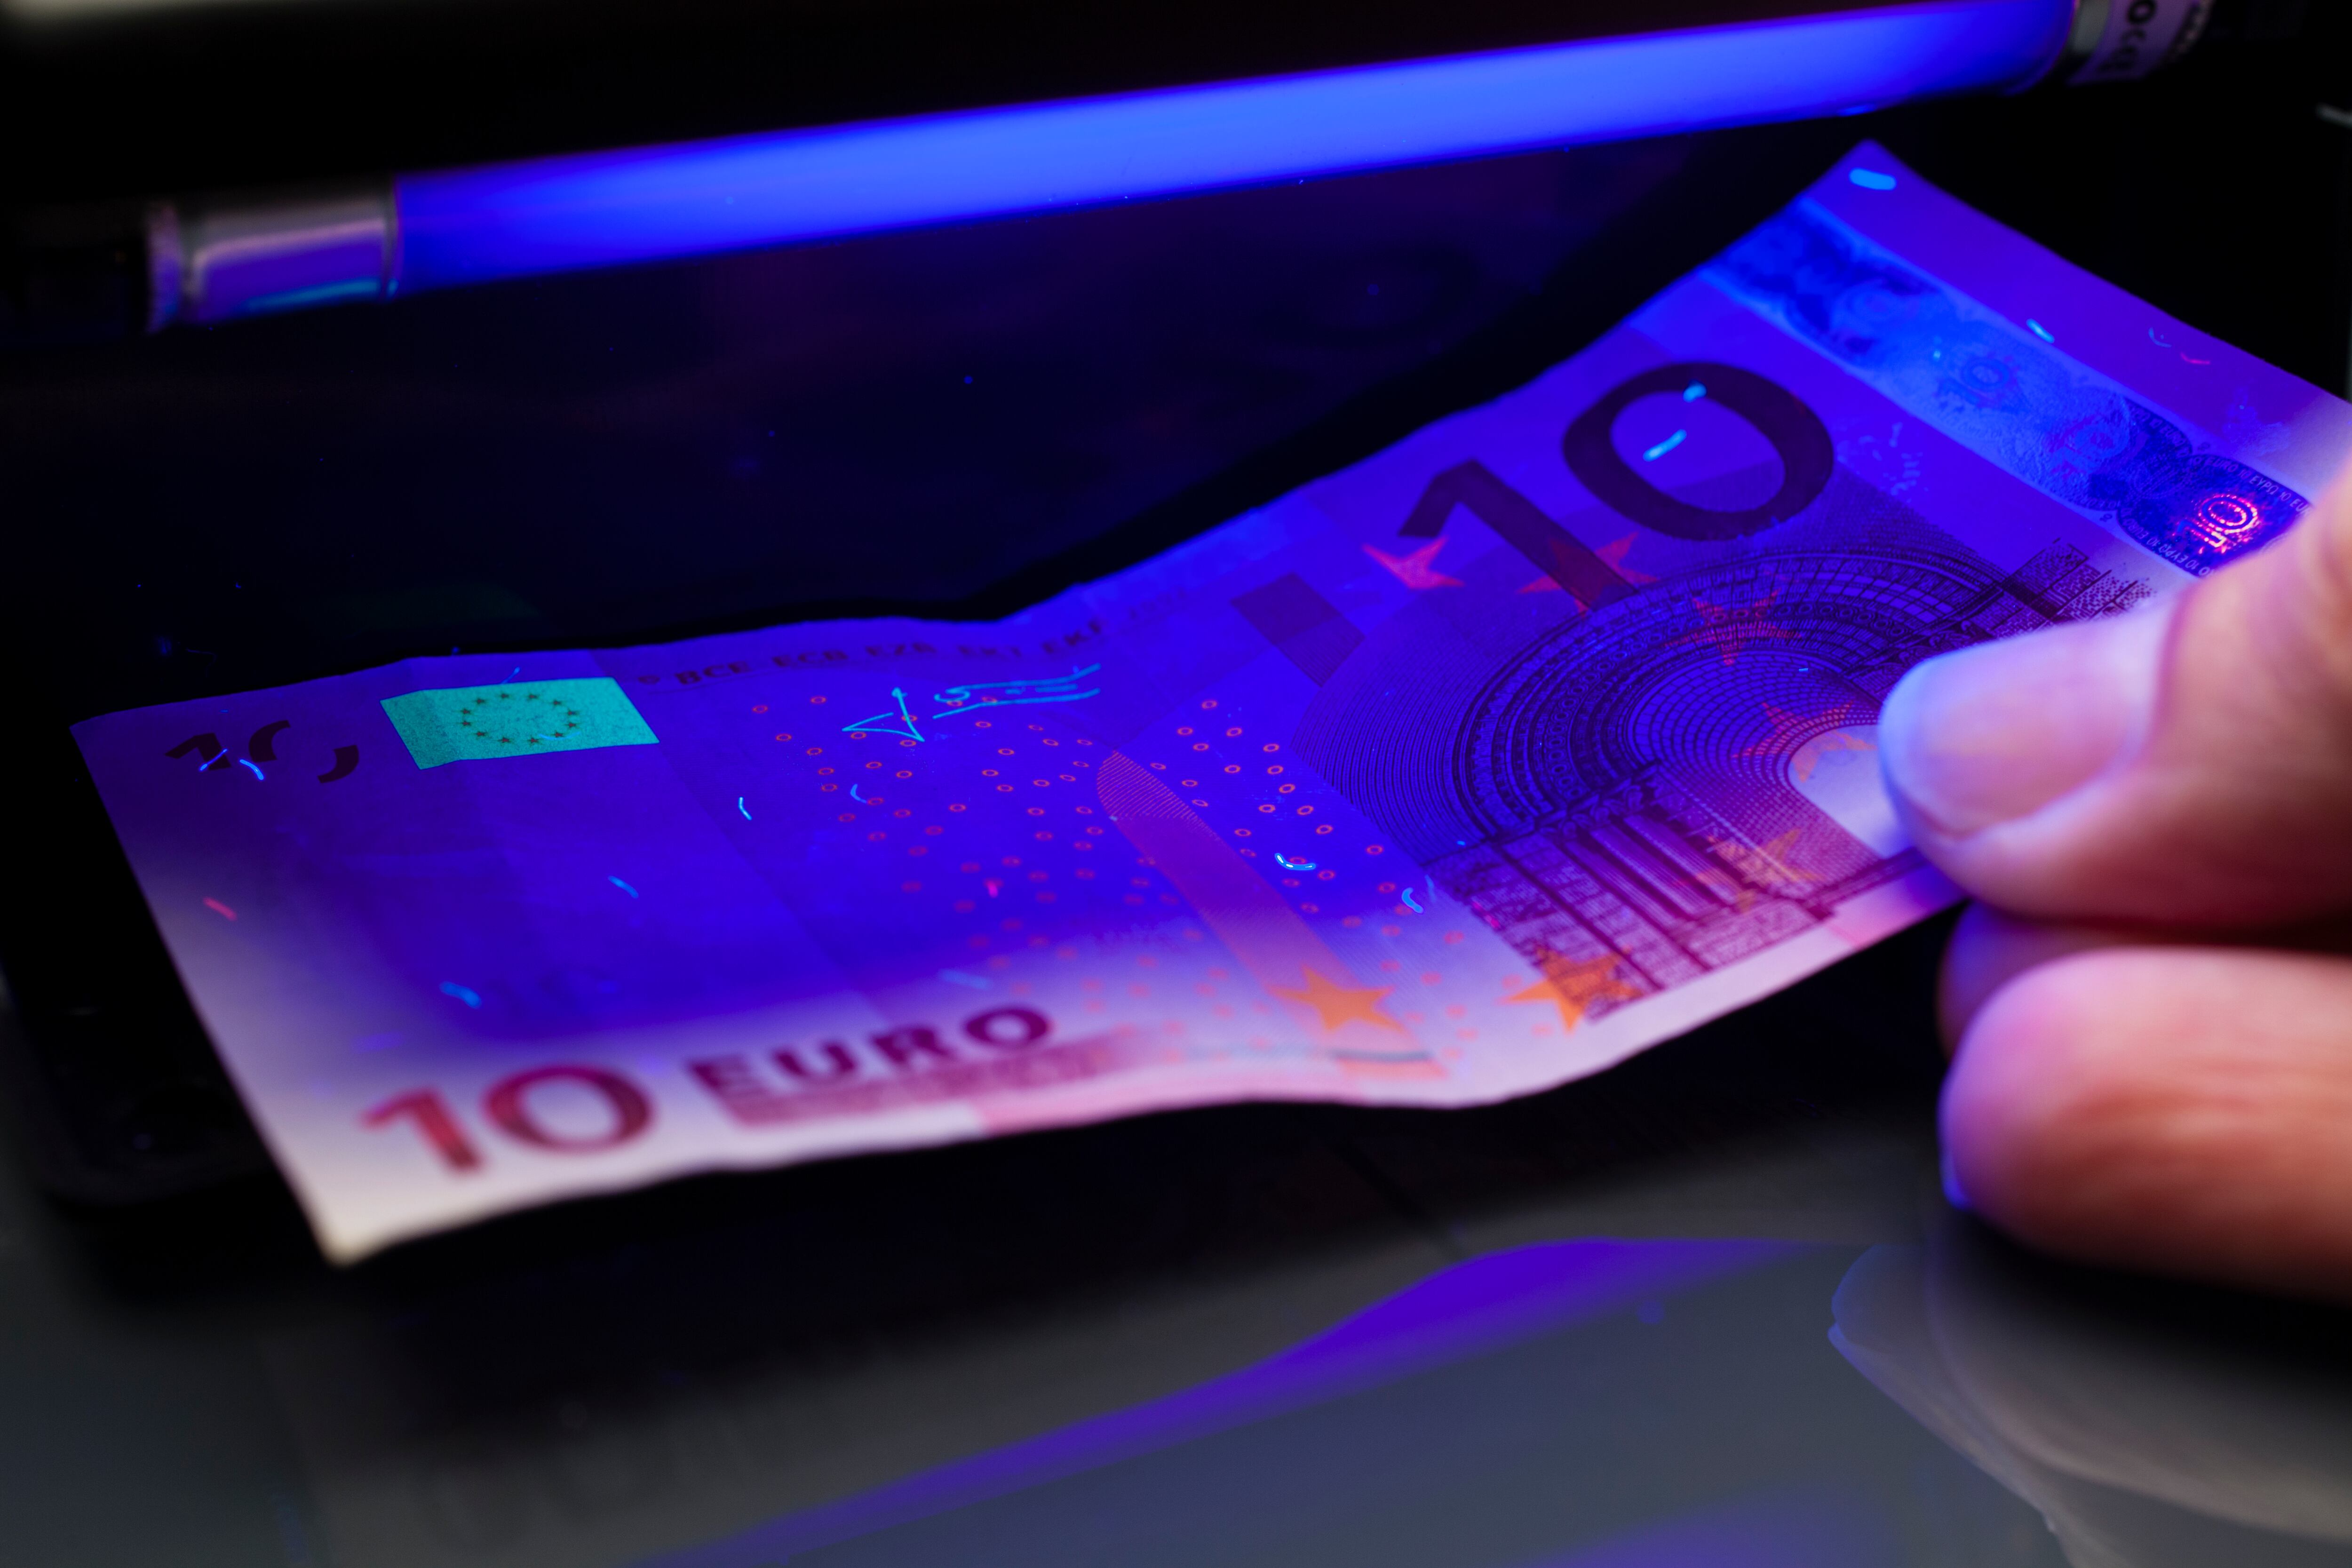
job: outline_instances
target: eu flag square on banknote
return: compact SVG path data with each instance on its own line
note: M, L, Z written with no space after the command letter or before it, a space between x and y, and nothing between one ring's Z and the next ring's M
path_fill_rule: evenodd
M656 743L658 740L618 685L608 677L419 690L382 700L383 707L419 768L432 768L454 762L518 757L548 752Z
M75 731L181 976L329 1254L341 1259L508 1209L719 1167L761 1167L1240 1100L1464 1107L1559 1086L1756 1001L1953 903L1960 895L1910 844L1879 772L1879 709L1907 668L1950 648L2147 605L2290 531L2352 450L2352 407L2084 273L1863 144L1770 220L1544 374L1165 552L990 625L885 618L775 626L656 646L436 658L88 720ZM319 768L226 762L245 735ZM405 749L415 768L356 766Z

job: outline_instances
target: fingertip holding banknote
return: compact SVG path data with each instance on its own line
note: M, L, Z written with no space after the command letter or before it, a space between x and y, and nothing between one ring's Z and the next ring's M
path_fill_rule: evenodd
M1466 1107L1586 1076L1794 983L1957 900L1949 871L2017 907L2062 913L2088 889L2170 898L2218 862L2133 835L2181 825L2129 792L2174 790L2213 738L2173 724L2239 676L2177 668L2169 595L2290 531L2352 432L2345 405L2234 350L2182 361L2171 321L1968 209L1866 143L1779 216L1537 380L1120 573L989 625L884 619L788 626L655 646L534 654L532 678L457 656L86 721L75 731L192 997L330 1253L341 1258L506 1209L713 1168L772 1165L1242 1099ZM206 761L254 725L322 765L247 775ZM1995 1215L2013 1198L1964 1118L1953 1176Z
M2118 616L2061 625L1938 656L1913 668L1889 694L1880 718L1884 773L1899 820L1921 851L1978 895L2021 911L2067 915L2114 912L2075 907L2106 889L2078 890L2050 846L2080 841L2085 818L2111 809L2102 787L2144 747L2157 700L2162 650L2178 601L2168 599Z
M2300 1291L2352 1293L2352 973L2337 917L2352 906L2352 599L2339 567L2352 556L2352 512L2339 486L2292 535L2154 609L1962 651L1919 666L1890 695L1883 721L1884 763L1897 807L1925 851L1967 889L2002 906L1973 906L1956 929L1944 975L1942 1016L1958 1052L1941 1106L1948 1191L2027 1241L2079 1257Z
M2155 699L2158 656L2173 606L2168 601L2123 616L2064 625L1939 656L1913 668L1890 693L1881 716L1882 755L1895 801L1916 844L1937 846L1946 860L1955 859L2001 829L2053 806L2115 764L2144 733Z
M2336 909L2352 890L2352 816L2340 807L2352 765L2352 592L2346 587L2347 506L2324 506L2304 528L2178 595L2123 616L2049 628L1942 656L1916 667L1890 694L1882 721L1885 772L1898 811L1922 849L1977 895L2017 912L2042 917L2233 928L2310 919Z

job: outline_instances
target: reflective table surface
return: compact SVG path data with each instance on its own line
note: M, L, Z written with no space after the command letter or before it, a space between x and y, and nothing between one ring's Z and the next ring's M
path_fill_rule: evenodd
M1936 1175L1932 925L1591 1080L1488 1110L1440 1113L1245 1105L761 1174L713 1176L498 1221L336 1271L321 1262L221 1078L78 778L63 723L109 709L330 673L417 651L615 641L882 605L989 615L1149 552L1536 374L1752 224L1865 133L1973 202L2165 308L2328 386L2345 382L2346 132L2313 114L2312 81L2273 60L2201 68L2114 96L1930 107L1867 120L1520 158L514 288L0 363L0 476L15 521L0 607L11 647L17 825L1 846L0 1347L0 1564L375 1568L770 1568L778 1564L1340 1564L1464 1568L2352 1563L2352 1320L2338 1310L2075 1270L2025 1256L1944 1204ZM2261 245L2228 243L2179 203L2181 189L2223 189Z
M1445 1114L1239 1107L748 1179L721 1177L487 1227L337 1275L310 1261L297 1217L268 1191L107 1216L61 1213L11 1177L0 1190L0 1562L33 1563L764 1568L789 1563L1639 1565L2299 1564L2352 1561L2352 1378L2341 1312L2076 1271L2025 1257L1941 1202L1928 1112L1937 1064L1911 1007L1933 932L1916 934L1593 1082L1486 1110Z

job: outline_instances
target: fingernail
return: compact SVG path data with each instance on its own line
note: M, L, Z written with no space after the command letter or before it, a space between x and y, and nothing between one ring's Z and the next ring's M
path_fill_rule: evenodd
M2087 782L2140 734L2152 710L2170 605L2120 616L2066 625L1941 656L1917 665L1891 691L1881 713L1880 744L1889 787L1900 804L1936 832L1955 838L2031 814Z

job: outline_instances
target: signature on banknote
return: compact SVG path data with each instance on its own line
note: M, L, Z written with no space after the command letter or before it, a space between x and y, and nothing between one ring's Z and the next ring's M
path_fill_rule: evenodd
M888 733L919 742L928 739L919 726L962 713L1002 707L1076 701L1099 695L1100 687L1080 688L1083 682L1101 670L1098 664L1074 668L1068 676L992 682L971 682L951 686L931 694L932 711L928 721L912 710L904 688L894 687L889 693L893 706L842 728L845 733L860 737L868 732Z

